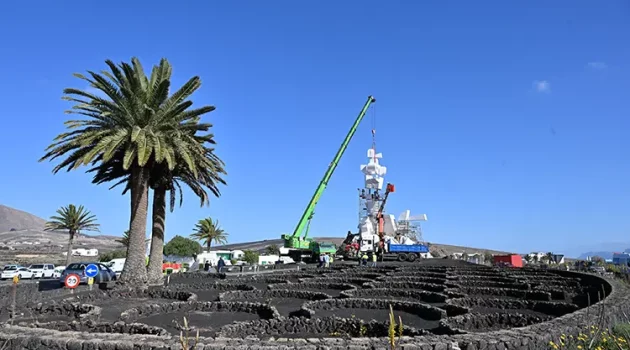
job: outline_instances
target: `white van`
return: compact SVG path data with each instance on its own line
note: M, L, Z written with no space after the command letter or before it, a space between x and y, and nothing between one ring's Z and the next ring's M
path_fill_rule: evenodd
M117 277L119 277L122 272L126 259L124 258L116 258L104 264L107 266L114 272L116 273Z

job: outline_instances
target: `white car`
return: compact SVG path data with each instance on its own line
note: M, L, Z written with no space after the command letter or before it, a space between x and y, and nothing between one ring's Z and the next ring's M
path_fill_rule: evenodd
M34 278L54 278L55 266L56 265L50 264L33 264L28 268L34 274Z
M7 269L3 270L0 277L2 279L11 279L16 276L17 276L21 279L31 279L34 277L34 273L30 270L28 268L22 267L18 267L20 268Z

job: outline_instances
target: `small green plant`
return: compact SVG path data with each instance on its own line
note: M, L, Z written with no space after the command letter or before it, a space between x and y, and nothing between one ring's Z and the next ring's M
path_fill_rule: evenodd
M366 325L362 323L364 322L362 320L360 323L359 335L362 337L365 337L367 334L368 330Z
M401 336L402 336L404 327L402 321L402 319L399 315L399 324L396 323L396 318L393 311L393 308L390 303L389 321L388 336L391 349L394 350L396 349L396 346L399 341Z
M197 330L194 339L190 334L191 329L188 324L188 320L185 316L183 319L183 327L181 327L179 341L180 339L181 350L195 350L199 341L199 330Z

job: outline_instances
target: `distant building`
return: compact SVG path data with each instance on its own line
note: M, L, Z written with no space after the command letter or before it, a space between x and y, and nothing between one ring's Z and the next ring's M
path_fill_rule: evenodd
M533 261L541 261L543 257L547 256L547 253L541 252L533 252L526 255L529 256L532 262Z
M72 252L72 256L77 256L94 257L98 256L98 249L88 249L80 248L78 249L73 249ZM67 252L64 252L63 255L67 257Z
M557 264L563 264L565 263L565 259L563 254L552 254L552 262L556 263Z
M628 253L614 253L613 255L612 262L613 264L618 265L628 266L630 262L630 254Z

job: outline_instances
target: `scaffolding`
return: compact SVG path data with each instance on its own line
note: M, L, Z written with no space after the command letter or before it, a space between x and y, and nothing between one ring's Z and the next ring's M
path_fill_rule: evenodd
M427 221L427 215L423 214L411 216L408 209L399 216L397 224L397 234L408 238L420 243L424 242L422 231L420 224L421 221Z

